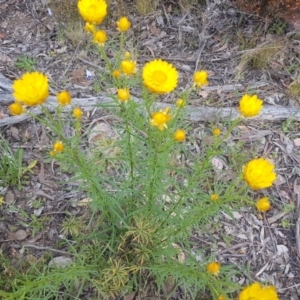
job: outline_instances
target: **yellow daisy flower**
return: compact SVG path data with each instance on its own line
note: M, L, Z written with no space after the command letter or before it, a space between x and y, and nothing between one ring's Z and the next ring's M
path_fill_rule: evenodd
M76 119L80 119L82 117L83 113L83 112L79 107L75 107L73 110L73 114L72 112L73 117L78 118Z
M258 282L256 282L249 286L248 286L241 291L238 297L238 300L279 300L276 290L274 286L266 286L262 287Z
M169 113L169 108L164 109L166 110L161 110L157 112L152 113L152 117L150 121L150 123L152 126L156 126L158 129L162 131L167 128L167 124L166 123L171 119L171 115Z
M48 78L44 74L37 72L30 73L25 73L21 78L14 81L12 87L14 92L13 95L16 100L28 106L35 106L41 104L46 101L47 97L49 96L48 85Z
M202 71L198 71L194 73L193 82L194 80L194 86L202 87L203 86L208 84L209 82L207 78L208 78L208 74L207 71L201 70Z
M268 198L269 197L264 197L262 198L258 200L257 199L256 206L257 210L261 212L265 212L269 210L271 206L271 204Z
M134 75L132 74L136 73L136 62L131 60L123 60L121 63L121 69L122 73L126 74L127 75Z
M249 162L248 163L244 168L243 175L243 177L247 184L254 190L266 188L271 187L274 182L276 179L276 174L274 171L275 166L267 160L262 158L257 158L259 159L254 159Z
M96 25L101 24L103 20L107 14L107 5L105 1L103 0L79 0L77 5L78 7L79 12L84 21L88 22L88 23Z
M84 28L84 30L90 33L93 33L93 35L96 31L96 27L95 25L88 22L86 22Z
M174 138L177 142L181 142L185 140L186 139L186 135L185 131L181 129L177 129L175 133L174 134Z
M183 99L178 99L176 103L176 106L179 108L184 108L182 107L186 106L186 101Z
M60 105L65 106L70 104L71 102L71 96L69 92L65 90L64 90L57 94L57 100Z
M103 30L99 30L95 32L93 37L93 42L98 44L100 46L104 46L104 45L107 40L108 39L105 31Z
M263 107L263 101L259 99L257 95L249 96L251 95L245 94L241 99L239 103L239 107L238 109L243 116L246 117L252 117L258 115Z
M116 22L117 24L117 29L122 32L127 32L125 31L129 30L130 26L131 26L131 22L129 21L127 17L122 17Z
M219 197L218 195L214 193L214 195L213 193L210 197L212 201L217 201Z
M216 262L210 262L206 267L207 271L212 274L216 276L218 275L221 267L220 263Z
M9 108L12 115L20 115L22 114L24 110L22 105L18 102L14 102L13 104L9 105Z
M57 141L53 146L53 150L57 152L62 152L64 150L64 146L62 142L63 141Z
M115 70L112 72L112 76L115 78L119 78L121 76L121 72L119 70Z
M178 72L173 66L173 65L165 61L158 59L149 62L145 65L143 69L142 76L145 86L153 93L161 94L168 93L174 90L177 86L178 76Z
M125 89L118 89L118 99L123 102L127 102L130 98L130 93L128 88L123 88Z
M213 131L213 135L217 137L218 136L220 135L221 131L219 128L214 128Z

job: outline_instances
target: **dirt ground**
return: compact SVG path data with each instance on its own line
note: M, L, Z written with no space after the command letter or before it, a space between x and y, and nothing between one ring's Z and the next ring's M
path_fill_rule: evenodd
M160 58L172 62L181 73L179 89L184 89L195 70L204 69L209 71L210 85L189 100L194 106L235 107L242 93L255 91L266 105L299 108L300 86L300 30L297 26L300 17L293 16L293 22L287 23L281 19L274 20L241 12L229 4L214 4L209 10L199 4L186 8L173 1L165 1L147 16L139 16L130 5L127 10L133 26L128 36L126 48L136 54L139 67L152 58ZM243 272L235 281L241 284L256 280L269 282L276 286L282 300L300 300L299 224L297 208L300 202L300 146L299 119L294 120L292 115L287 119L273 121L249 121L238 127L237 133L229 138L228 143L246 142L243 151L256 150L259 156L272 158L276 165L278 176L275 186L267 191L274 205L264 218L252 208L246 207L234 214L234 219L225 213L215 219L219 226L211 229L208 235L196 230L192 238L196 250L209 246L216 250L218 260L223 264L227 263L249 267L250 273ZM80 214L82 209L78 204L85 196L66 182L69 178L54 162L44 159L44 155L51 147L48 129L31 120L0 127L1 133L9 142L12 149L23 148L25 165L38 161L32 169L33 174L28 173L21 190L14 186L2 190L4 202L0 209L0 250L15 261L29 258L20 249L25 246L36 258L49 249L55 254L59 254L60 225L67 211L72 215ZM107 91L110 87L101 84L102 63L95 52L87 46L87 35L78 27L64 23L53 13L46 1L0 0L0 73L12 81L24 72L16 62L26 56L35 59L35 68L50 78L52 96L62 89L68 89L73 97L84 98L94 96L98 93ZM105 117L100 110L85 113L83 121L86 126L92 126ZM193 145L200 145L199 128L203 128L203 123L194 124ZM0 97L0 119L9 118L7 103L2 103ZM113 38L112 23L117 17L113 17L104 24ZM174 103L176 99L173 95L162 98L163 102ZM22 211L33 217L30 224ZM111 0L112 10L117 14L123 13L113 9L115 3ZM92 74L92 78L87 78L87 71ZM135 96L139 96L141 91L135 91ZM32 224L39 218L38 226ZM114 55L112 48L108 55ZM224 232L228 238L224 240ZM299 84L298 95L296 88Z

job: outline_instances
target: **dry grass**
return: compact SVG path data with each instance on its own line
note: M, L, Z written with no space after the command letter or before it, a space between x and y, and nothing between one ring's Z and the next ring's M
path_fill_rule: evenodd
M57 21L57 22L62 23L68 24L80 19L77 7L77 4L78 0L51 0L49 4L49 6L53 13L54 17Z
M237 74L238 78L244 70L249 66L253 68L261 69L262 68L267 67L271 60L275 58L278 53L282 51L285 47L286 46L285 41L284 39L279 39L274 41L268 42L266 42L257 46L256 48L247 50L241 57L241 61L238 66L237 69L238 70Z

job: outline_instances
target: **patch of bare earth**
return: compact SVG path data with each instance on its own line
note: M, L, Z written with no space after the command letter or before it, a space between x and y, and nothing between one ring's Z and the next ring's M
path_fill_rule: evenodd
M140 68L150 59L159 58L172 62L181 73L179 90L184 90L190 83L194 71L200 69L209 70L210 84L199 92L191 95L190 104L197 107L204 106L219 108L236 106L241 95L246 92L254 92L270 106L283 106L295 109L295 115L286 116L296 121L287 130L283 132L284 117L276 121L254 120L241 124L228 139L228 147L240 141L245 142L243 151L274 159L279 177L275 186L267 192L273 203L273 207L264 217L258 214L253 207L246 207L230 216L223 212L212 221L219 226L212 226L204 230L196 230L191 238L194 244L195 256L198 249L217 252L217 259L223 264L233 264L241 270L241 276L231 279L243 285L253 280L270 282L276 286L282 300L298 300L300 295L300 274L299 259L300 251L299 230L300 158L298 99L289 97L288 88L299 76L300 56L300 39L298 34L287 27L279 36L271 30L272 22L255 16L242 13L230 5L212 5L208 10L198 4L183 10L175 1L162 1L155 11L146 16L141 16L127 8L133 27L128 36L126 49L138 54L137 61ZM29 179L20 192L15 186L4 191L4 204L0 211L0 248L17 266L22 260L37 259L46 251L52 252L54 256L59 256L67 250L59 247L61 223L67 213L75 216L83 214L83 208L77 204L86 196L77 191L77 183L67 183L69 175L61 171L57 164L44 158L51 147L51 133L39 123L29 120L13 124L7 108L12 99L8 87L0 84L0 119L1 131L13 149L23 148L25 165L37 160ZM109 91L110 86L101 85L104 64L86 38L79 43L73 38L60 37L62 24L57 23L54 15L49 15L47 2L42 1L0 0L0 73L12 81L23 73L15 67L16 58L25 56L37 58L36 69L50 77L52 96L62 89L68 89L74 98L87 98ZM84 126L91 127L104 118L109 124L112 119L102 110L87 107L84 119ZM201 142L199 133L203 128L203 123L193 122L194 130L189 142L191 151L201 151ZM274 44L279 45L276 51L266 57L254 50L263 45L263 49L274 48ZM117 39L109 19L105 24L112 40ZM175 94L160 98L163 103L175 103ZM33 233L31 223L34 218L39 219L41 226ZM256 70L252 64L258 59L269 60ZM218 124L220 118L217 113L214 118L208 121ZM114 56L114 47L108 47L108 54ZM147 299L157 299L150 290ZM94 74L90 80L86 76L86 70ZM35 216L29 220L22 212ZM181 299L180 291L172 298ZM141 92L137 89L134 93L138 98ZM111 0L112 10L117 4ZM19 251L23 246L30 251ZM226 166L226 158L224 158L224 171Z

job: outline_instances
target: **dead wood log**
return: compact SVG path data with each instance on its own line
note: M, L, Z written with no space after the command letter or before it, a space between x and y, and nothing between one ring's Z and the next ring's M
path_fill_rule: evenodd
M233 120L239 117L239 113L235 107L229 107L221 108L201 106L187 106L186 109L187 112L186 119L192 121L203 121L229 119ZM257 116L248 120L263 121L269 121L284 120L292 117L295 120L300 121L300 109L291 107L279 106L273 106L269 105L264 107L261 113ZM114 102L111 98L105 94L102 94L96 97L84 98L72 98L72 106L79 106L85 111L89 111L93 110L98 106L100 107L106 104L113 104ZM0 104L4 104L6 105L14 101L12 94L11 81L4 77L0 72ZM19 116L12 116L0 120L0 127L16 124L28 119L31 118L27 113ZM50 96L44 105L50 112L54 111L57 105L56 97ZM208 90L219 88L220 89L234 89L241 86L237 84L238 85L228 85L224 87L207 87ZM42 112L40 107L29 108L30 114L41 114ZM168 107L174 106L166 103L156 103L157 109ZM136 97L132 97L132 100L140 104L142 100ZM66 110L71 108L65 107ZM262 84L257 85L262 87Z

